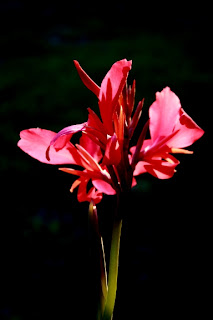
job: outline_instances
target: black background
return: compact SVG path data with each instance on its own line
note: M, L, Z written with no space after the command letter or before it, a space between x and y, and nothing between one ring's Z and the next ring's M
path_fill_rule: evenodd
M1 202L0 231L1 237L0 290L2 297L0 303L0 319L20 320L31 319L94 319L97 297L97 274L93 238L88 230L88 203L78 204L75 194L68 193L74 178L58 171L56 167L41 164L20 151L16 146L21 130L32 127L39 127L57 131L68 125L83 122L87 119L87 106L98 111L96 98L83 86L71 61L76 58L98 84L115 61L125 58L133 60L133 67L129 77L129 84L135 78L137 82L136 102L146 97L141 128L148 116L148 108L154 100L156 91L161 91L167 84L178 95L186 112L205 130L205 135L191 147L195 155L179 155L180 164L174 177L170 180L160 181L148 175L141 176L127 203L122 235L117 298L114 319L153 319L160 316L167 320L179 316L205 318L210 300L207 293L210 284L210 226L212 186L212 175L210 150L210 122L212 110L212 86L211 41L212 27L210 9L203 2L189 7L178 2L172 5L135 3L122 1L102 3L75 3L44 1L40 4L36 1L2 1L0 5L0 46L0 113L1 153L0 158L1 190ZM108 259L112 214L116 199L106 195L98 207L101 231L106 245L106 256Z

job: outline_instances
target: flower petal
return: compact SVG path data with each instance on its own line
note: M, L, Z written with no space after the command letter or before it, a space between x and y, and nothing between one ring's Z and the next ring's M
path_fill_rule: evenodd
M156 101L150 106L149 110L150 124L149 126L150 130L151 138L153 142L171 134L173 131L175 125L179 118L179 114L181 106L179 98L171 91L169 87L167 87L161 91L156 93Z
M84 149L88 151L91 156L98 162L101 160L102 156L101 150L99 146L85 134L82 134L81 138L80 139L80 144Z
M169 159L172 157L173 162L171 161L165 161L161 159L154 159L156 160L151 159L146 161L142 161L138 162L135 168L133 175L136 176L143 173L147 172L157 178L162 179L167 179L171 178L174 174L175 172L175 168L179 163L179 161L173 157L170 155L168 155ZM176 161L173 160L175 159Z
M108 134L113 135L112 115L115 107L118 101L118 99L122 91L126 81L128 74L131 68L132 62L124 59L113 64L111 68L106 75L102 82L99 94L99 106L101 115L104 125L107 130Z
M89 170L92 170L97 172L101 172L102 170L100 166L96 160L91 156L89 152L80 145L78 144L76 144L76 148L77 147L79 152L83 159L87 160L86 161L89 165Z
M115 133L110 139L109 137L108 143L107 143L105 152L102 164L105 165L118 165L121 160L121 152L117 137L116 137Z
M87 122L84 122L84 123L73 125L66 127L59 131L53 138L50 143L50 145L54 145L54 148L58 150L62 149L71 138L73 134L79 132L83 130L87 124Z
M175 131L178 130L177 134L167 143L168 146L172 148L183 148L187 147L191 145L197 140L203 136L204 132L192 119L189 115L185 113L183 109L181 108L179 112L180 112L180 116L178 121L175 127Z
M44 163L53 164L78 164L79 157L74 146L69 142L66 143L63 149L56 151L54 147L50 145L51 140L55 137L56 133L48 130L37 128L30 129L24 130L20 132L20 139L17 146L32 157Z
M98 131L99 131L105 136L107 136L107 132L103 124L97 115L92 109L88 108L89 115L88 118L87 127L91 127L97 130Z
M143 100L139 102L132 118L129 128L129 134L131 138L137 125L142 113L143 103L144 105L144 98Z
M99 96L100 88L86 73L81 67L78 61L76 60L74 60L74 63L80 77L85 86L94 93L97 97Z
M100 191L96 191L95 187L92 187L87 193L87 187L89 180L85 178L82 177L78 180L80 180L79 188L78 189L77 198L79 202L83 202L86 201L90 202L92 199L96 205L98 203L102 200L102 194Z
M96 189L108 195L112 195L116 194L116 192L109 183L105 182L107 181L93 179L92 182Z
M97 172L86 170L80 171L82 170L77 170L70 168L59 168L59 170L70 174L75 175L89 179L104 179L103 175L99 172Z

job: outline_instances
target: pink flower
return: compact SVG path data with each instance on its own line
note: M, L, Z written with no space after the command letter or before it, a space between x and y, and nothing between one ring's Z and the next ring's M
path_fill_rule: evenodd
M86 74L77 61L74 62L80 77L85 85L97 96L100 112L101 120L92 109L88 109L88 122L67 127L57 133L39 128L25 130L20 133L21 140L18 142L18 146L29 155L42 162L55 165L68 164L80 166L82 168L60 168L60 170L79 177L71 186L71 192L78 186L78 201L93 201L97 204L102 198L102 193L110 195L130 190L136 183L134 176L147 172L158 178L163 179L172 177L179 162L171 153L193 153L184 149L192 144L203 135L204 131L182 110L178 97L167 87L161 93L156 93L156 100L149 109L149 119L142 130L137 143L134 147L129 146L142 112L143 100L139 102L134 112L135 92L135 80L131 86L127 87L127 79L131 66L131 62L124 59L113 64L103 80L100 87ZM79 144L74 145L69 141L76 132L82 132ZM150 130L150 139L145 140L148 126ZM87 192L89 182L91 185L89 191Z
M171 153L179 153L190 154L194 152L182 149L191 145L203 135L204 131L186 114L182 108L178 97L167 87L161 91L156 93L156 101L150 106L149 113L149 126L151 139L145 140L142 145L130 148L133 155L132 160L132 166L134 169L134 176L147 172L158 178L163 179L171 178L172 177L179 162Z
M21 140L17 143L20 148L34 158L44 163L57 165L64 164L69 164L81 166L84 170L82 171L79 169L61 168L61 170L80 177L73 184L71 188L71 193L79 185L78 194L78 201L91 201L92 198L95 203L101 202L102 197L102 191L107 194L115 194L114 190L111 186L111 178L105 166L98 164L102 156L99 146L94 143L90 138L83 134L80 140L80 144L73 145L70 141L67 141L67 136L61 136L54 145L52 142L57 133L48 130L37 128L31 128L33 129L23 130L20 134ZM85 124L73 125L73 134L83 129ZM94 184L87 193L87 185L90 179ZM96 190L95 185L100 184L99 190Z

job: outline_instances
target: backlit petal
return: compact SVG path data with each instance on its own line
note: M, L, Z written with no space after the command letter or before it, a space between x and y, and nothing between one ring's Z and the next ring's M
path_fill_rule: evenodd
M191 145L197 140L203 136L204 132L192 119L189 115L185 113L183 109L180 109L180 113L179 120L175 126L175 130L178 130L177 134L167 143L168 146L172 148L183 148L187 147Z
M149 125L150 130L151 138L153 142L171 134L179 118L181 105L178 97L171 91L169 87L167 87L161 91L156 93L156 101L149 107L150 126Z
M161 179L167 179L171 178L174 174L175 172L175 168L179 162L172 163L167 161L162 160L158 159L160 160L150 160L149 162L145 161L140 161L136 166L133 174L136 176L143 173L147 172L154 176L155 177Z
M20 138L18 145L21 149L32 157L44 163L53 164L78 164L79 157L76 153L75 147L69 142L66 143L63 149L56 151L54 147L50 145L51 140L55 137L56 133L48 130L37 128L30 129L24 130L20 132Z
M92 182L96 189L100 190L99 191L104 193L108 195L112 195L116 194L116 192L112 187L110 184L105 181L101 180L94 180L93 178Z
M102 194L100 191L96 191L94 186L87 192L87 185L89 181L88 179L80 178L81 182L78 189L77 197L79 202L83 202L86 201L90 202L92 199L96 205L98 203L102 200Z
M103 179L103 175L99 172L97 172L86 170L77 170L70 168L59 168L59 170L70 174L75 175L89 179Z
M94 93L97 97L99 96L100 88L86 73L81 67L77 60L74 60L74 63L80 77L85 86Z
M91 156L98 162L101 160L102 156L101 150L99 146L85 134L82 134L82 135L80 139L80 144L84 149L88 151Z
M116 136L115 134L110 138L109 138L104 155L103 161L102 164L107 165L118 165L121 160L121 152L120 147Z
M66 127L59 131L53 138L50 143L50 145L54 145L54 148L58 150L62 149L68 141L69 141L73 134L81 131L84 129L87 123L88 122L84 122L84 123L73 125Z
M113 135L112 115L115 107L118 102L118 99L121 93L126 82L127 77L129 72L131 68L132 61L128 61L124 59L113 64L111 68L106 75L102 82L101 87L99 94L99 106L101 115L104 125L107 130L108 134Z

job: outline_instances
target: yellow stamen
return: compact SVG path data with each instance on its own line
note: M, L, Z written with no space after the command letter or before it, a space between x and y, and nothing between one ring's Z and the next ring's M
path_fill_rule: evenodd
M114 128L117 138L118 137L119 129L119 124L117 112L114 112L113 116Z
M123 111L122 105L120 108L119 122L118 137L119 143L122 144L124 137L124 127L125 117L125 113Z
M171 148L171 153L175 153L188 154L193 154L193 151L183 149L179 148Z
M74 190L81 182L78 178L77 180L75 180L70 189L71 194Z
M170 158L165 158L166 161L172 164L174 164L174 161Z

